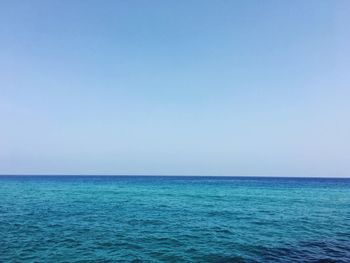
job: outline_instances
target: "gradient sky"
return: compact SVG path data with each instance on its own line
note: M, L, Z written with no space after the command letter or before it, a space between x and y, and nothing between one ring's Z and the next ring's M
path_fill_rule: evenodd
M1 0L0 5L0 174L140 174L179 175L260 175L283 176L350 176L350 1L324 1L228 1L182 0L98 1L58 0L27 1Z

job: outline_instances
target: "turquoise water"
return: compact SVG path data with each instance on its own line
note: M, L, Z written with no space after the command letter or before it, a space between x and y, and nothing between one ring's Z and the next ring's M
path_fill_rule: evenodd
M4 177L0 178L0 262L262 262L350 262L350 179L343 179L240 178L186 177Z

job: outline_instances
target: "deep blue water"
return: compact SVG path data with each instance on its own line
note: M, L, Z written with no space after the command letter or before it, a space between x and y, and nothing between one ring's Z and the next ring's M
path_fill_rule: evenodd
M15 176L0 176L0 262L350 262L350 179L262 178L222 177L94 177L75 176L71 177Z

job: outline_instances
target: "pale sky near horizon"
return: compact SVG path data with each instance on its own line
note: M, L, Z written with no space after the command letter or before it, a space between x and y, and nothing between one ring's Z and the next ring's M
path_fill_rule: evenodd
M1 0L0 8L0 174L90 174L203 175L326 176L350 176L350 1L300 1L213 1L197 0L74 1L62 0L23 1Z

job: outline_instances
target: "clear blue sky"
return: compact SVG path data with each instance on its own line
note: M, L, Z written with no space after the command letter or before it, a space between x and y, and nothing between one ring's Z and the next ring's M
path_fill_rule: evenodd
M220 1L190 0L156 1L78 1L58 0L27 1L1 0L0 5L0 174L131 174L228 175L315 176L350 176L350 1Z

